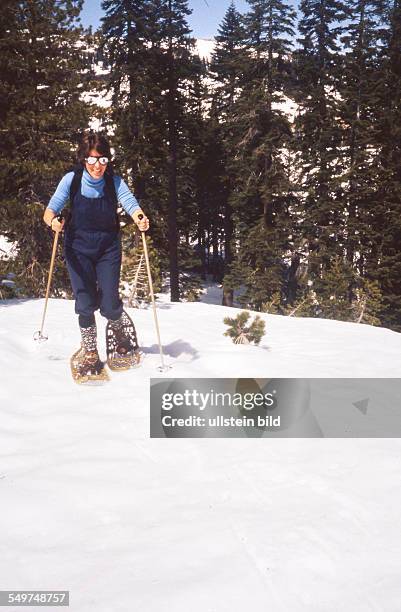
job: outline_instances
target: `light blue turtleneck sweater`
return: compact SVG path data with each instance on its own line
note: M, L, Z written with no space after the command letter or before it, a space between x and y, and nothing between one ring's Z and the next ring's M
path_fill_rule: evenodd
M60 213L69 200L70 194L70 189L74 174L74 172L68 172L61 180L47 207L53 211L56 215ZM135 197L132 193L123 179L119 176L113 176L118 201L129 215L132 215L134 211L140 207ZM82 175L81 190L82 195L88 198L98 198L103 196L103 190L105 185L105 181L103 177L99 179L93 179L85 168Z

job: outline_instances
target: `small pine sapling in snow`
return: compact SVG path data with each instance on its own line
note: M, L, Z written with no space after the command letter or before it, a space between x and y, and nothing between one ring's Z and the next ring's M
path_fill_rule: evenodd
M233 339L234 344L247 344L254 342L257 346L265 333L265 323L258 314L249 326L247 325L250 315L248 311L242 311L236 318L226 317L224 319L224 323L230 327L223 334Z
M259 315L256 315L255 318L251 324L247 333L249 340L257 345L259 344L262 338L265 334L265 322L261 319Z

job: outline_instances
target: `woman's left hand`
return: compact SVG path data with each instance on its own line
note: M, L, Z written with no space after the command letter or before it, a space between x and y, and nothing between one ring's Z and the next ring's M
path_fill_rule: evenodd
M137 210L132 216L133 218L138 227L141 232L147 231L149 228L149 220L143 212L142 210ZM140 215L143 218L139 219Z
M138 227L141 232L147 231L149 228L149 222L148 218L144 216L141 221L140 221L137 223Z

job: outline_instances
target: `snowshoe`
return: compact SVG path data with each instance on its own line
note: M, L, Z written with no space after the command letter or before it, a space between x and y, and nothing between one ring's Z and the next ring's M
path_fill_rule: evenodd
M99 358L99 355L97 351L87 351L81 346L73 355L70 361L72 376L75 382L79 384L89 383L93 384L98 383L102 383L109 380L109 377L103 363Z
M119 371L126 370L138 366L141 360L141 353L139 349L134 323L124 310L121 316L117 323L109 321L106 327L106 341L107 363L111 370Z

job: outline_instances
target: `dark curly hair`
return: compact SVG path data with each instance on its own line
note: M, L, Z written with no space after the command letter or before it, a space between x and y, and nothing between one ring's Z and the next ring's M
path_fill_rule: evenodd
M89 152L94 148L98 153L107 157L111 160L111 156L110 145L106 137L102 133L90 131L83 134L77 150L77 159L78 163L84 165L85 163L85 158L88 157ZM111 166L109 162L108 167Z

